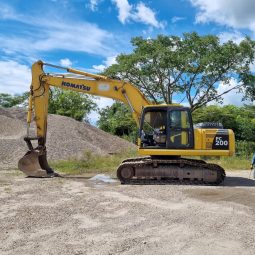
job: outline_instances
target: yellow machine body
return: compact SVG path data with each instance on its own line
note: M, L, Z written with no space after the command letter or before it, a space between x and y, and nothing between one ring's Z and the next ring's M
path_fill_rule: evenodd
M229 138L229 148L225 150L216 150L212 148L213 142L216 135L218 131L218 129L194 129L194 136L195 140L194 149L181 149L177 150L177 149L173 150L157 149L146 149L140 148L140 138L138 141L138 150L140 155L163 155L165 156L170 155L175 156L173 155L188 156L233 156L235 152L235 139L234 132L230 129L227 130L227 131Z

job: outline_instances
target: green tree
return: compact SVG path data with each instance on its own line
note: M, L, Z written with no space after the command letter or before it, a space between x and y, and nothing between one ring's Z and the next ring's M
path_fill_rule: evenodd
M240 82L246 74L250 74L249 65L254 61L254 54L255 42L246 37L239 45L231 41L221 44L218 37L212 35L200 36L196 33L185 33L183 37L159 35L156 39L144 39L141 37L136 37L131 40L134 49L131 54L122 54L117 57L117 63L109 67L105 70L104 74L113 77L117 76L122 79L125 79L137 86L152 102L157 103L163 102L171 104L176 96L188 102L192 111L214 100L218 102L222 101L222 95L234 89L241 89L240 83L233 87L229 86L228 81L234 77ZM219 92L216 87L219 82L223 82L227 89L223 92Z
M97 106L93 101L91 96L84 94L72 91L65 90L61 90L56 88L52 88L49 103L49 113L67 116L75 119L79 121L83 120L88 122L87 116L91 111L96 110L97 110Z
M245 94L244 99L247 99L253 101L255 100L255 75L254 75L250 73L245 73L247 74L242 74L242 80L244 85L243 86L240 90Z
M239 107L231 105L223 106L224 107L214 106L203 107L193 112L193 119L194 123L205 122L221 122L225 128L233 130L235 134L236 140L243 141L255 142L255 106L247 106Z
M104 108L99 111L100 117L97 123L98 127L103 130L110 133L127 139L133 142L135 142L137 137L137 126L128 107L122 103L118 102L115 102L112 106Z
M21 95L12 95L5 93L0 93L0 106L6 108L8 108L19 105L24 104L28 97L28 93L25 93Z

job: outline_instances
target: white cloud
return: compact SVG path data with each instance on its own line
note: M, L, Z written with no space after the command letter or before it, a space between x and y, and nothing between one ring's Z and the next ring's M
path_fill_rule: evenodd
M118 63L116 61L116 57L118 56L114 55L116 56L111 56L107 57L105 61L104 62L107 68L109 66Z
M19 64L19 63L15 61L10 60L8 61L0 61L0 93L4 93L17 94L29 91L30 86L31 82L31 71L29 67L25 65Z
M197 8L198 12L196 16L196 22L200 23L215 22L222 25L226 25L230 27L239 29L241 28L246 29L250 29L251 31L255 31L255 0L244 0L240 1L236 0L235 1L231 0L212 0L214 1L206 0L190 0L193 6Z
M177 23L179 21L187 19L184 17L174 16L171 20L172 23Z
M142 33L146 36L148 37L145 39L151 39L150 35L151 35L153 31L153 27L151 26L148 27L148 28L142 31Z
M94 65L92 66L94 70L94 71L99 72L103 72L105 68L109 67L107 66L111 66L111 65L116 63L116 56L109 56L111 57L107 57L106 60L103 61L103 64L98 65Z
M94 70L94 71L99 72L103 72L106 67L105 65L101 64L99 65L94 65L92 66Z
M72 61L69 59L67 58L63 58L65 59L60 59L60 65L64 67L71 67L72 65Z
M4 14L5 19L14 20L23 24L26 27L19 33L15 33L11 35L0 34L0 40L1 50L7 54L17 56L18 54L28 56L37 56L39 52L57 50L63 50L77 52L82 52L99 55L107 57L107 56L116 54L116 51L114 47L113 41L119 40L116 38L109 32L100 28L95 24L83 21L74 21L58 17L58 19L51 19L46 16L40 17L17 14L11 15L12 11L4 11L5 15ZM0 15L0 21L4 17ZM33 31L40 31L40 33L36 33ZM1 9L0 14L4 12Z
M249 67L250 67L250 69L254 74L255 72L255 61L252 63L251 63Z
M221 43L224 43L230 40L238 44L243 40L245 39L244 35L242 35L239 31L236 31L232 32L223 32L218 35Z
M148 7L145 6L144 3L140 2L136 7L136 11L135 15L134 20L137 20L148 25L150 25L157 28L164 28L164 23L162 22L157 21L156 17L155 16L155 12Z
M165 24L164 22L159 22L156 18L156 14L152 9L148 7L142 2L138 3L136 6L132 5L129 4L128 0L112 0L112 1L117 7L119 12L118 17L119 21L123 24L124 24L128 21L133 21L142 23L158 28L164 28Z
M19 15L16 12L12 7L3 3L0 3L0 19L4 19L2 20L9 19L13 19L17 20Z
M35 50L43 50L47 51L51 50L58 49L73 51L77 51L96 54L107 56L109 52L112 52L113 50L110 45L105 42L111 41L112 35L106 31L99 28L96 25L85 22L80 23L76 22L75 24L70 23L66 23L60 22L61 23L48 24L45 28L45 38L42 40L38 39L34 44Z
M96 11L99 3L102 1L100 0L90 0L88 6L92 11Z
M238 106L243 106L241 105L252 103L249 101L242 101L242 99L244 95L243 93L240 93L238 89L234 89L227 93L222 96L223 100L223 105L228 105L230 104ZM240 83L238 83L236 79L232 78L227 85L222 82L220 83L217 89L217 90L219 94L229 90L229 89L234 88L238 85L240 85ZM211 104L215 104L215 102L213 101L209 103Z
M128 0L112 0L113 3L115 3L117 7L119 12L118 16L118 20L119 19L121 23L125 24L125 23L128 19L132 17L131 10L132 12L132 4L131 6L128 2Z
M233 90L224 95L223 96L223 105L226 105L231 104L239 106L243 104L242 101L243 94L242 96L242 94L237 91L239 90L234 89ZM233 88L238 85L237 81L235 79L231 79L228 86L222 82L219 85L217 89L219 93L222 93L232 88Z

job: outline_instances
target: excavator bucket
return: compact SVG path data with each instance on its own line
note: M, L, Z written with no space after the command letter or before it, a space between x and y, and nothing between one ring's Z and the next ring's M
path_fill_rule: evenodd
M30 150L32 151L28 151L19 161L18 164L18 168L29 177L51 177L55 176L53 171L48 165L46 157L46 153L42 155L39 154L39 151L35 150Z

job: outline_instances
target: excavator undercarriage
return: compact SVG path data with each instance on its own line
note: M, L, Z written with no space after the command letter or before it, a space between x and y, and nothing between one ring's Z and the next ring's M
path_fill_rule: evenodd
M117 175L122 184L165 184L169 183L188 184L218 185L224 181L225 176L225 172L223 168L218 165L214 164L207 163L202 160L188 159L179 157L175 158L165 158L144 157L142 158L136 158L124 160L119 167L117 171Z

